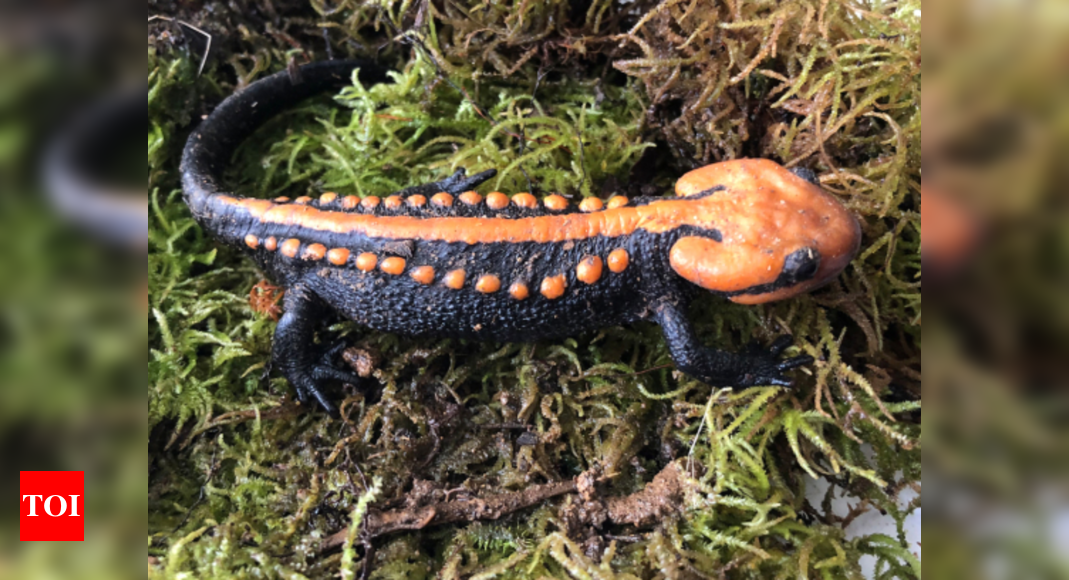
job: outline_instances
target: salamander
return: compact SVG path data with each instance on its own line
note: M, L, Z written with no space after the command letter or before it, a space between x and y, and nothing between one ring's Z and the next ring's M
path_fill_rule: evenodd
M745 305L793 297L833 280L859 251L859 221L840 203L814 183L767 159L741 159L709 165L684 174L675 185L675 197L587 198L577 204L556 193L540 199L530 193L476 192L476 188L497 173L492 169L468 177L464 169L440 181L411 187L387 196L323 195L258 199L227 191L219 176L238 145L267 119L317 93L346 86L355 68L363 84L383 82L386 71L367 62L325 61L265 77L224 100L189 136L180 165L184 199L198 223L223 243L242 248L286 292L272 347L273 365L290 381L302 403L313 399L334 416L338 411L323 389L331 381L362 382L336 360L341 345L325 349L314 344L316 321L332 310L369 328L392 333L512 342L560 338L604 327L646 320L659 324L677 368L712 386L791 385L785 371L813 362L809 356L782 357L792 338L782 335L769 346L733 353L704 346L687 318L688 305L704 290Z

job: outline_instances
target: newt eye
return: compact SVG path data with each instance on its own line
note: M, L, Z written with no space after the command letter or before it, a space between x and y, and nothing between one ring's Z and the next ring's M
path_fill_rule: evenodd
M780 277L793 283L799 282L811 279L818 269L820 262L820 256L817 251L810 247L806 247L795 251L786 258Z

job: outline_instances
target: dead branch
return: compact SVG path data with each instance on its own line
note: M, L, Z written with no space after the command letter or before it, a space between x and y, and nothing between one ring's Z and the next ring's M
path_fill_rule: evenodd
M367 540L405 530L417 530L432 526L481 520L493 520L558 496L578 492L580 485L591 478L585 473L569 481L535 485L522 491L433 503L419 507L409 507L383 511L369 510L364 521L361 536ZM672 462L641 490L629 495L584 501L583 519L598 527L607 521L613 524L643 527L650 526L681 510L684 492L683 471L678 462ZM347 530L343 529L325 539L319 549L326 551L340 547L346 540Z
M362 536L369 539L405 530L418 530L429 526L480 520L496 520L503 516L564 494L575 492L576 486L574 480L554 483L533 485L523 491L491 495L484 498L469 498L440 502L416 508L401 508L387 511L369 510L363 523ZM347 529L342 530L328 537L321 545L321 550L325 551L339 547L346 541Z

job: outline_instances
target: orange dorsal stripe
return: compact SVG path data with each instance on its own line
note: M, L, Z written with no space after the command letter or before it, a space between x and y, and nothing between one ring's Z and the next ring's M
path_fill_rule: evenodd
M473 217L444 217L380 216L324 211L306 205L276 204L269 200L223 196L219 200L229 206L242 208L262 223L306 228L314 231L342 234L359 234L374 238L401 239L417 239L464 243L529 242L543 243L585 239L598 236L618 237L630 234L640 229L653 233L662 233L691 222L698 212L693 201L669 199L638 207L623 207L586 214L575 213L514 219Z

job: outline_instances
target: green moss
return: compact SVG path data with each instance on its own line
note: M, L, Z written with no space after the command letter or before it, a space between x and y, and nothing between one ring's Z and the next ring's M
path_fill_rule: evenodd
M249 307L248 291L261 275L236 252L216 247L192 221L180 200L175 172L184 124L231 88L226 65L195 77L199 55L149 53L150 93L168 106L150 107L150 135L149 388L152 458L149 522L153 577L328 576L360 572L365 554L359 543L339 554L318 554L318 542L358 520L374 480L379 503L408 493L414 476L473 493L500 492L567 478L599 465L613 475L603 491L615 496L639 491L668 460L684 456L694 470L679 516L648 530L613 529L598 549L563 520L558 507L578 498L557 499L501 521L431 528L376 540L373 577L514 577L561 576L686 577L693 572L730 577L857 577L862 554L876 555L885 577L919 577L919 568L905 543L893 492L920 481L919 368L920 355L919 208L919 4L863 7L843 2L669 2L641 17L652 5L595 3L444 4L288 5L282 19L314 18L327 26L335 51L380 43L401 31L420 48L387 46L383 58L400 62L392 84L349 87L333 98L317 99L271 122L237 154L230 179L235 189L249 195L383 194L464 169L501 171L486 190L598 195L609 177L665 188L690 166L734 157L761 156L810 167L864 219L864 251L835 285L816 294L769 306L745 307L704 299L692 313L703 338L725 349L790 331L799 350L819 359L794 389L714 390L675 372L657 328L647 324L529 346L399 338L340 322L329 329L379 356L374 378L383 392L373 403L358 391L346 394L344 423L294 411L284 379L259 380L268 361L274 321ZM803 498L809 474L820 474L899 521L899 536L846 539L836 519L821 520ZM275 55L254 62L275 62L290 46L254 35L218 62L242 63L253 55ZM541 438L535 446L516 446L517 431L499 427L518 421ZM232 76L243 80L252 73L244 65Z
M358 84L343 91L335 100L352 111L348 114L334 105L317 104L283 115L263 131L271 144L267 151L249 146L242 153L245 180L259 196L287 193L319 193L325 190L362 195L386 195L410 184L436 180L462 166L472 173L490 168L499 168L499 175L489 186L491 190L516 191L532 189L590 195L592 184L625 172L645 147L640 136L642 102L633 87L606 87L600 105L593 93L595 81L567 81L550 86L533 98L524 88L498 82L482 86L483 102L474 105L461 91L440 82L431 93L426 88L435 85L436 71L425 58L413 61L405 72L392 74L394 82L366 88Z

